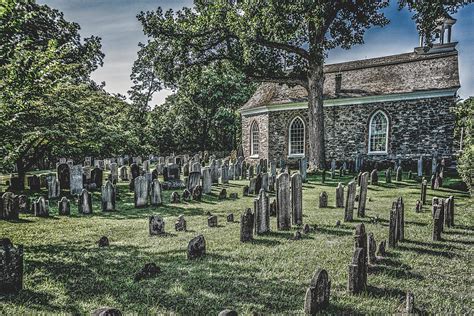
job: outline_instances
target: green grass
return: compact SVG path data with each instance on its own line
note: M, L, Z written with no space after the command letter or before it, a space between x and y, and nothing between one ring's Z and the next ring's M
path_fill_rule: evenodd
M71 206L73 216L58 217L56 201L50 201L51 218L39 218L22 214L17 222L0 221L0 234L25 247L25 266L24 289L19 295L3 298L0 302L0 314L60 313L87 314L100 306L113 306L127 313L175 313L184 315L199 314L215 315L224 308L233 308L242 315L255 313L302 313L305 291L316 268L326 268L332 282L329 313L396 313L404 300L406 291L414 292L416 309L423 312L449 314L473 313L472 277L474 233L472 200L464 193L444 188L437 191L428 190L427 202L434 196L444 197L455 195L455 227L445 231L442 242L431 242L432 223L430 205L424 206L422 213L415 213L414 208L419 195L419 184L413 181L385 184L382 176L380 186L369 186L366 218L335 227L336 220L343 220L343 209L335 209L335 189L338 180L346 184L351 178L347 176L341 179L329 180L323 185L312 176L303 188L304 222L318 227L298 241L289 240L295 231L276 231L276 218L271 218L272 233L256 237L253 243L240 243L239 238L239 223L225 223L226 213L233 212L237 222L245 208L253 207L253 197L242 197L242 188L247 181L233 181L227 186L228 192L238 192L239 200L217 201L217 194L221 186L213 188L213 195L204 197L203 201L136 209L126 183L119 183L118 211L114 213L101 213L99 204L100 198L98 192L93 195L94 214L89 216L78 215L76 201ZM368 232L373 232L377 242L388 237L388 219L392 201L402 195L405 202L405 241L400 243L398 249L388 249L389 256L370 269L367 292L360 295L349 295L346 290L349 263L353 252L353 235L355 225L363 221ZM207 255L203 260L191 261L186 260L186 248L189 240L199 234L204 234L207 244ZM167 235L163 237L150 237L148 233L148 218L149 214L160 214L165 218ZM134 283L133 276L146 262L155 262L163 271L155 278ZM184 214L189 232L174 232L174 223L179 214ZM207 228L207 210L219 216L219 228ZM318 196L323 190L329 193L329 208L318 209ZM102 235L108 236L111 243L109 248L98 249L97 242ZM372 224L370 220L377 215L380 219L379 224ZM171 191L166 191L164 201L168 204ZM447 186L454 185L458 179L452 179Z

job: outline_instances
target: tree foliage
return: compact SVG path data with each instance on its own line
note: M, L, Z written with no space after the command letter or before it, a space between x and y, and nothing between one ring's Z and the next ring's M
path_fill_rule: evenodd
M461 144L462 149L458 161L457 169L463 180L467 185L472 196L473 192L474 178L474 97L471 97L459 103L458 104L455 112L457 117L456 132L462 143Z

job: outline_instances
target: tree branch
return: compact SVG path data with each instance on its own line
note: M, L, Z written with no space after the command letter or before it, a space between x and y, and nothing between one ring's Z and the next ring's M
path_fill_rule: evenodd
M265 38L258 37L255 41L257 44L271 48L273 48L286 51L286 52L293 53L298 55L304 59L309 60L310 56L308 52L303 48L294 46L289 44L281 43L276 42L264 39Z

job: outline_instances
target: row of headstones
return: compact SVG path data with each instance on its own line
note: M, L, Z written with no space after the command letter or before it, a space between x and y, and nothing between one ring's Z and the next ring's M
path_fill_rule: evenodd
M441 235L445 227L454 227L454 196L450 196L446 199L435 197L433 197L432 202L432 210L433 226L432 241L442 241L442 237Z

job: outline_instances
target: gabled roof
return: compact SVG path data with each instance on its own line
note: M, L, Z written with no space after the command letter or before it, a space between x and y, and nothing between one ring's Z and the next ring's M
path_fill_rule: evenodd
M431 53L420 53L420 49L415 52L341 63L325 65L324 99L349 98L405 93L459 88L458 54L454 47L456 43L445 44L440 50L436 44ZM257 89L253 96L242 106L241 110L249 109L267 105L303 102L307 100L307 90L300 86L288 87L290 86L274 83L263 83ZM336 95L336 74L341 74L341 90Z

